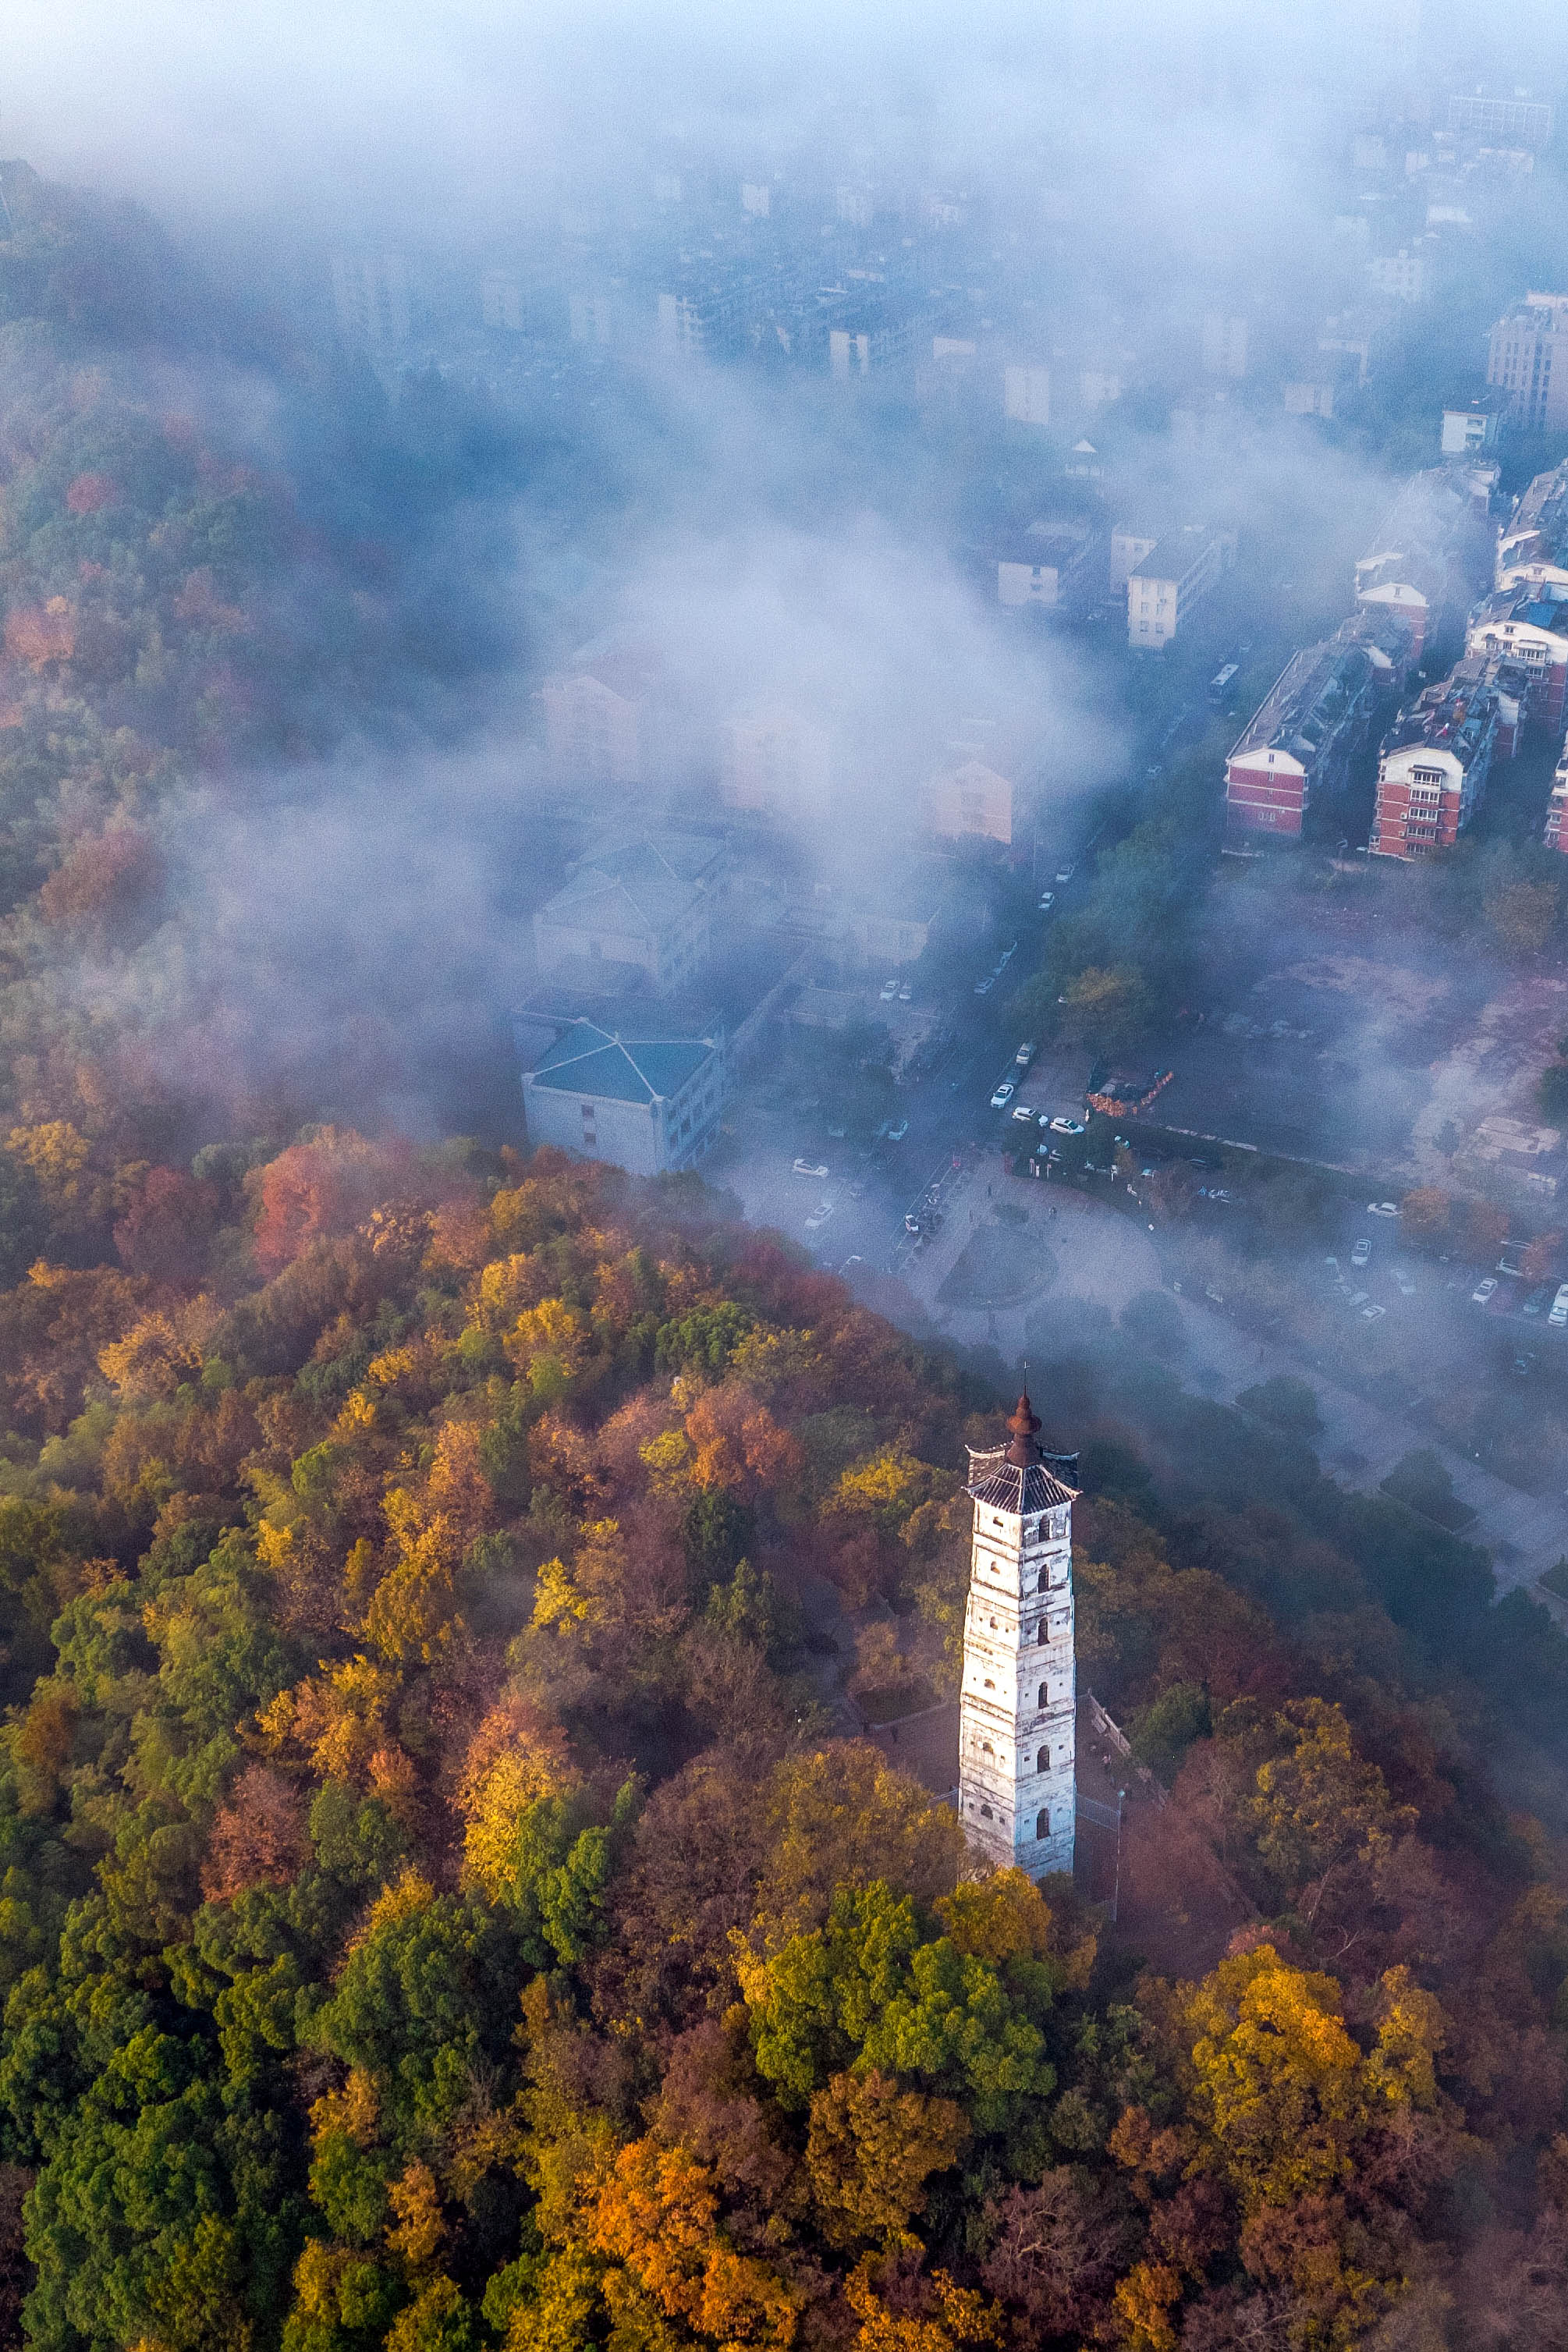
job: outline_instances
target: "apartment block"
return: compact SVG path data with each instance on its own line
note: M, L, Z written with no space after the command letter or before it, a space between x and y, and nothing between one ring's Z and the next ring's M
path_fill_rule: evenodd
M979 759L971 758L933 776L921 790L919 804L920 823L925 831L941 837L986 837L1009 845L1013 838L1015 793L1012 782Z
M1485 577L1484 519L1486 492L1496 477L1493 467L1452 465L1426 469L1408 479L1380 522L1372 550L1355 565L1355 594L1358 606L1384 609L1405 619L1412 633L1414 659L1418 661L1451 604L1466 604Z
M1531 587L1540 594L1568 595L1568 466L1567 462L1535 478L1521 496L1509 521L1499 530L1493 583L1498 590Z
M1548 802L1543 837L1546 848L1568 855L1568 741L1565 741L1557 763Z
M1235 560L1237 541L1235 533L1214 530L1203 524L1190 524L1163 535L1137 558L1127 576L1128 643L1134 650L1160 650L1174 637L1182 624Z
M1568 595L1543 594L1533 585L1500 589L1480 602L1471 614L1466 637L1466 653L1500 657L1518 665L1531 682L1531 713L1553 730L1562 727L1568 691Z
M1226 773L1226 820L1233 833L1300 839L1310 802L1340 789L1394 670L1387 651L1368 642L1368 634L1352 622L1331 638L1300 651L1287 665L1228 754Z
M1440 454L1445 457L1460 457L1483 454L1496 446L1508 407L1507 395L1494 389L1478 394L1469 401L1453 402L1443 407L1441 422Z
M1368 843L1370 854L1414 861L1452 845L1470 822L1498 758L1511 751L1520 726L1518 698L1507 692L1490 664L1469 655L1443 680L1426 688L1400 715L1381 745L1375 812Z
M997 597L1003 606L1058 609L1095 593L1103 577L1106 544L1104 530L1083 520L1037 520L996 550Z
M1523 301L1491 328L1489 344L1488 385L1507 394L1509 424L1523 431L1549 434L1568 430L1568 296L1529 291Z

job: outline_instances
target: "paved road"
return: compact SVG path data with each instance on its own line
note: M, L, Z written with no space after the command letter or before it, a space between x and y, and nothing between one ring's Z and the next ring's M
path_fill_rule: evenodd
M909 1271L910 1287L941 1328L966 1345L989 1342L1016 1360L1026 1351L1026 1328L1060 1312L1065 1325L1082 1304L1113 1316L1140 1290L1163 1284L1153 1238L1126 1216L1067 1187L1007 1180L993 1161L971 1173L952 1201L945 1230ZM1528 1496L1397 1413L1378 1409L1279 1345L1258 1341L1204 1303L1176 1300L1186 1326L1191 1357L1182 1371L1186 1384L1229 1399L1262 1380L1281 1373L1307 1381L1316 1393L1324 1431L1316 1447L1325 1471L1349 1488L1371 1490L1405 1454L1421 1447L1435 1453L1449 1472L1457 1496L1477 1514L1465 1537L1489 1549L1500 1589L1528 1586L1568 1552L1568 1512L1563 1497ZM1030 1255L1047 1245L1057 1262L1057 1274L1010 1307L946 1308L938 1295L980 1220L1003 1200L1026 1210L1029 1223L1017 1230L1022 1279L1026 1284ZM1538 1591L1535 1594L1568 1626L1568 1606Z

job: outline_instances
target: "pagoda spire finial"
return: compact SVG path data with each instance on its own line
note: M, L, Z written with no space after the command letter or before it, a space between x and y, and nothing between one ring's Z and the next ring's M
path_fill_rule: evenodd
M1039 1449L1036 1442L1037 1434L1042 1425L1039 1417L1034 1413L1029 1397L1026 1391L1021 1393L1015 1410L1006 1425L1012 1436L1006 1457L1011 1464L1026 1469L1039 1460Z

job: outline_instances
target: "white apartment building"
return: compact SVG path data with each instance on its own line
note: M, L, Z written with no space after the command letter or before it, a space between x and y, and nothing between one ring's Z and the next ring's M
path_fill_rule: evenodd
M1396 254L1372 257L1363 267L1373 289L1380 293L1406 303L1415 303L1424 299L1429 289L1429 269L1426 257L1401 247Z
M1203 524L1190 524L1163 536L1135 560L1127 578L1129 646L1135 650L1160 650L1173 638L1182 623L1235 560L1237 544L1235 533L1216 531Z

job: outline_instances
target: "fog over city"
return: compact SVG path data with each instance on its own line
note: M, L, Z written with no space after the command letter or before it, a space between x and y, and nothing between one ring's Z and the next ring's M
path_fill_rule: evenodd
M0 66L0 2347L100 2352L1566 2352L1568 2198L1568 17L1560 0L10 0Z
M1175 1281L1322 1354L1344 1317L1370 1380L1418 1388L1424 1311L1344 1274L1364 1192L1428 1195L1441 1234L1501 1219L1503 1253L1552 1234L1561 898L1551 776L1562 742L1561 690L1483 632L1500 529L1568 450L1568 417L1508 339L1561 284L1563 26L1545 7L1484 27L1437 0L1268 11L1239 1L1147 11L1074 5L973 10L416 9L23 10L0 129L21 304L56 290L78 346L67 406L93 418L95 350L121 372L121 423L83 425L58 464L81 557L43 537L7 625L17 712L57 728L77 679L94 680L108 746L79 759L17 853L45 910L28 1001L142 1074L181 1149L219 1126L244 1150L315 1120L610 1154L610 1119L543 1081L586 1031L677 1038L716 1058L703 1107L636 1174L696 1170L923 1328L1003 1348L1026 1337L946 1266L944 1186L967 1167L1112 1196ZM1556 1262L1543 1241L1512 1327L1488 1294L1509 1431L1480 1433L1544 1475L1557 1390L1522 1313ZM1398 748L1458 730L1456 796L1427 831ZM1462 1352L1489 1239L1443 1313ZM165 588L133 573L121 526L134 504ZM182 502L189 496L251 501L215 535ZM5 359L18 415L39 396L20 341ZM68 220L102 241L89 264L68 259Z

